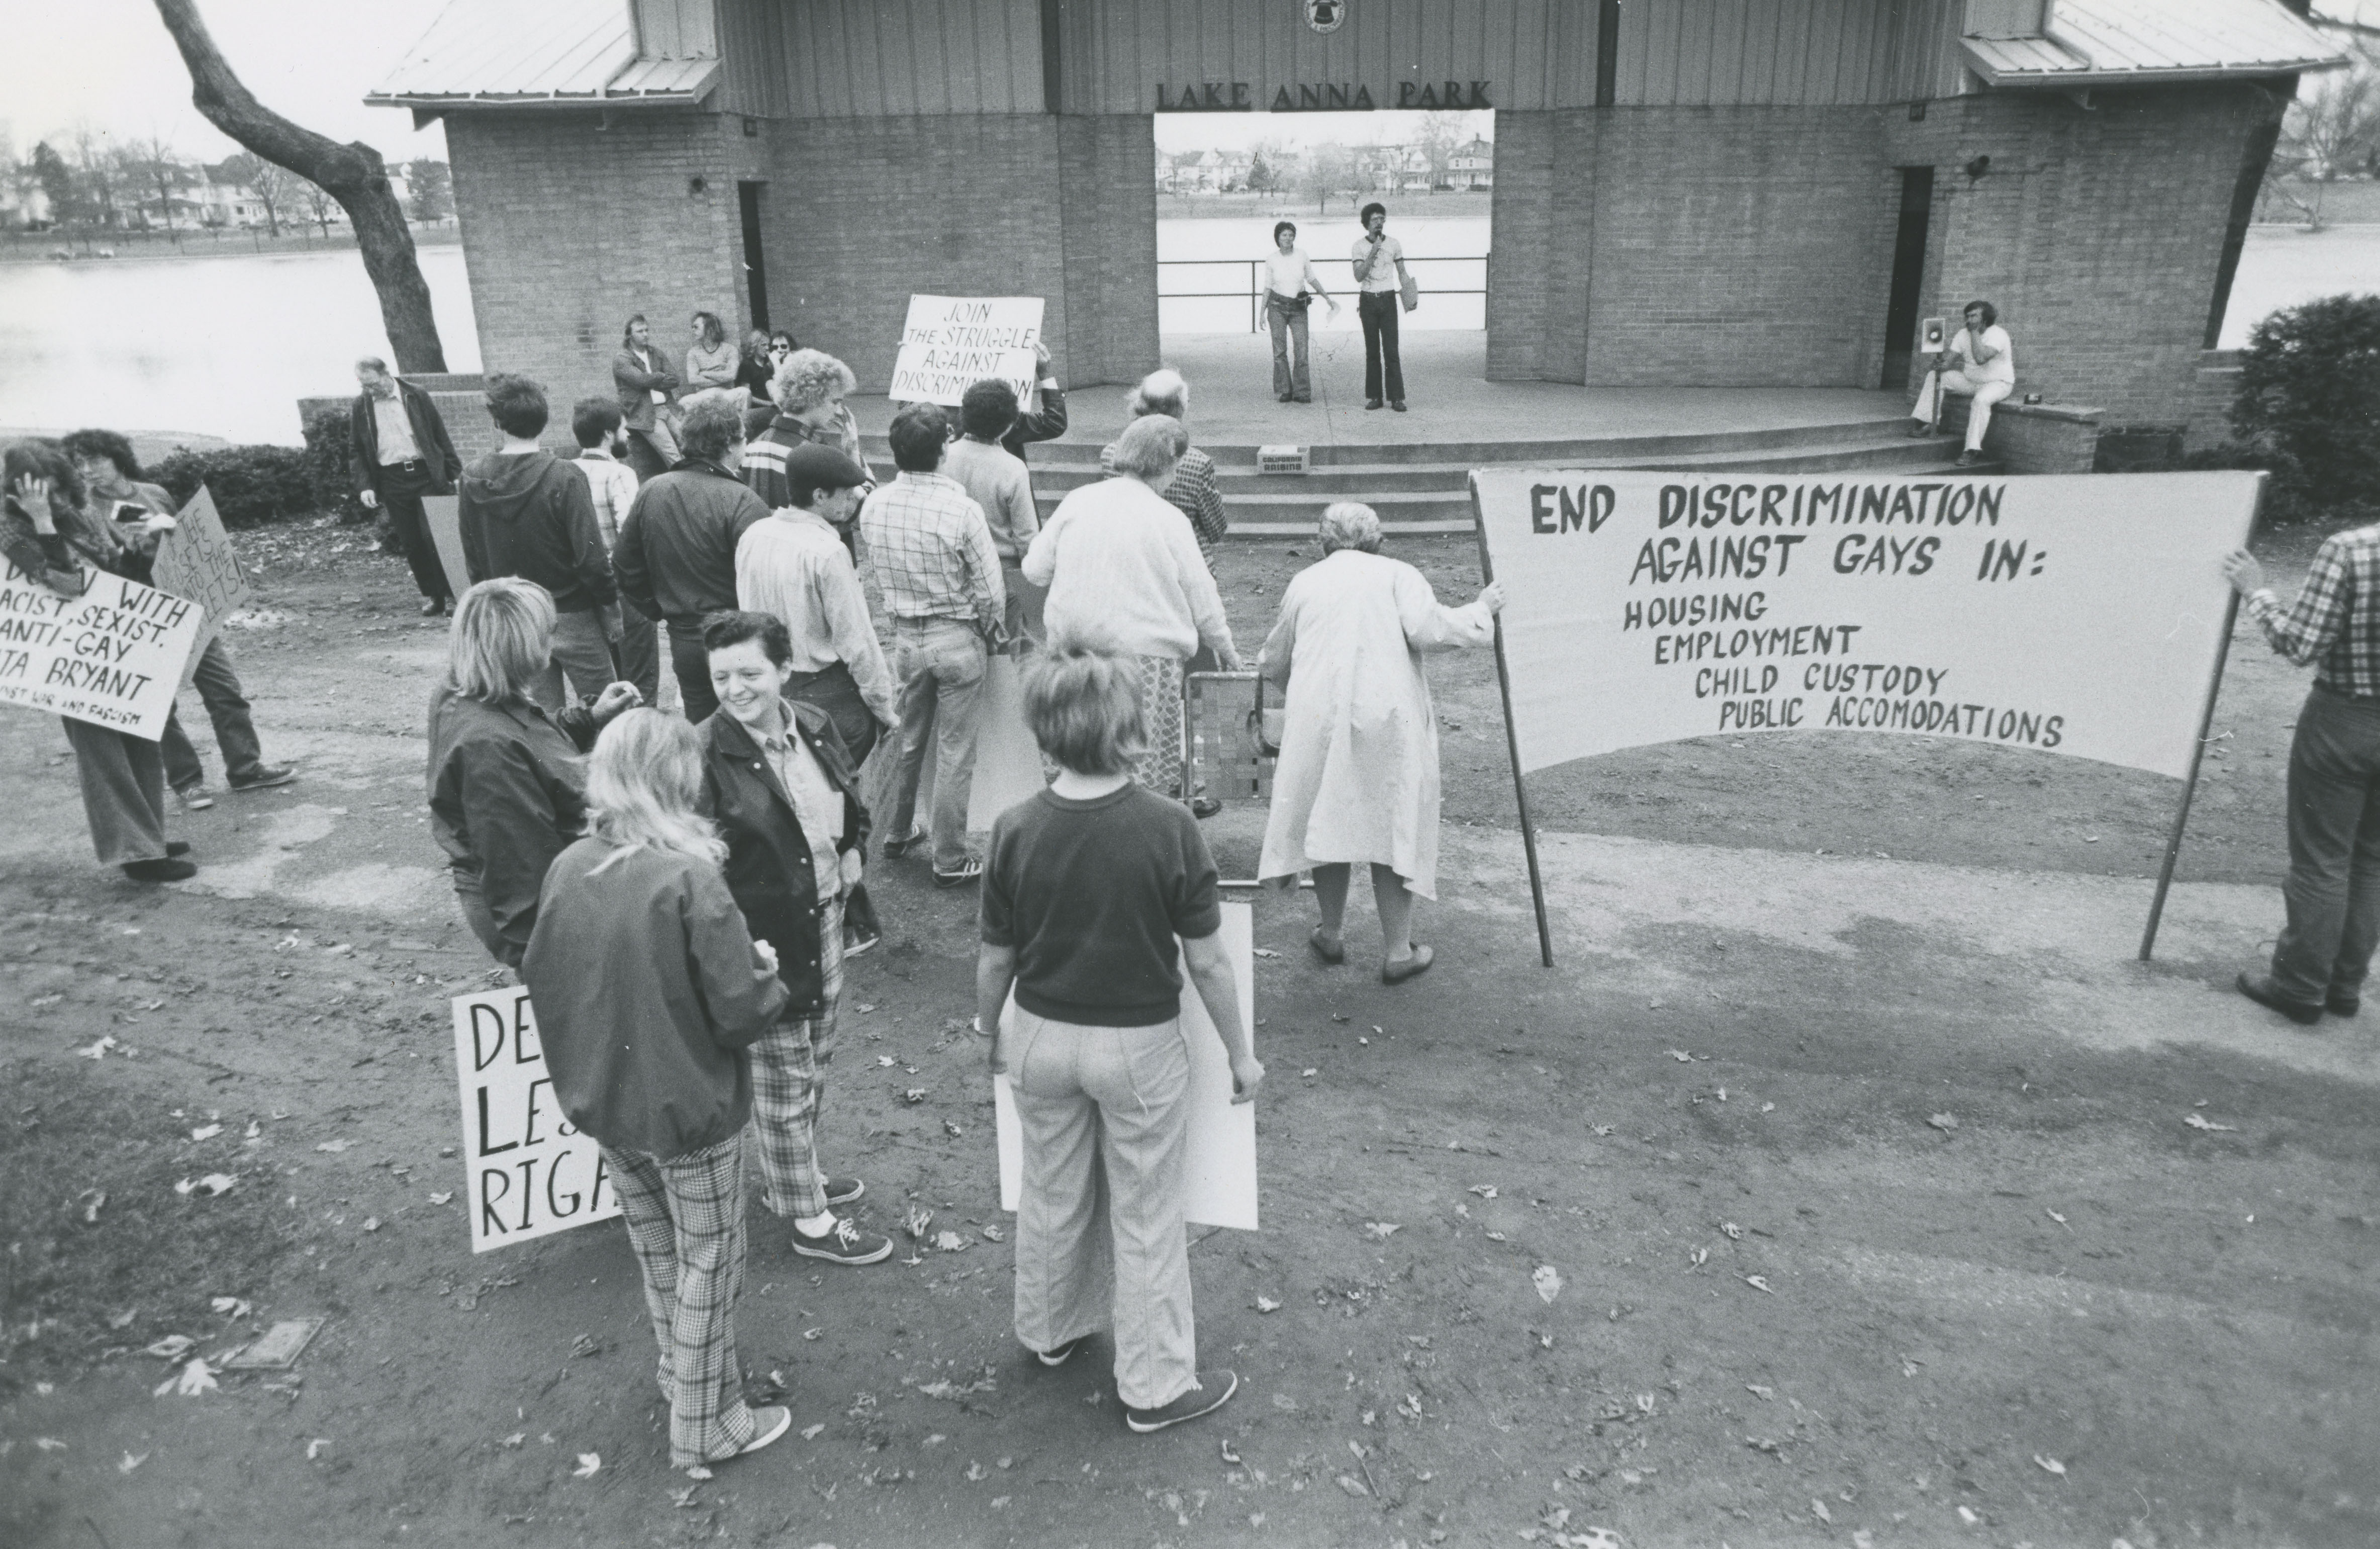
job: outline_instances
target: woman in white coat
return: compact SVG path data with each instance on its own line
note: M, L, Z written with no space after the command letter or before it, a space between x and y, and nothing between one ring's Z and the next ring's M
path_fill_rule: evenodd
M1415 567L1379 555L1382 534L1377 513L1359 503L1339 503L1326 509L1320 528L1324 558L1294 578L1284 592L1279 619L1263 649L1259 671L1286 692L1284 726L1260 869L1264 879L1289 879L1310 868L1322 916L1309 946L1327 964L1345 960L1342 926L1354 863L1369 863L1383 933L1382 980L1393 985L1427 970L1433 950L1410 940L1414 895L1434 898L1440 792L1438 731L1421 653L1487 642L1504 601L1501 588L1490 583L1472 604L1444 607Z

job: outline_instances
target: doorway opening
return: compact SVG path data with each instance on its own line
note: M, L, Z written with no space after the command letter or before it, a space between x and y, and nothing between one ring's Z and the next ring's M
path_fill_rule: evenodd
M1935 172L1931 165L1901 168L1900 203L1888 304L1880 388L1900 390L1908 386L1917 338Z
M750 327L764 333L771 329L762 240L761 196L767 185L757 181L738 181L737 188L742 245L742 260L749 309Z

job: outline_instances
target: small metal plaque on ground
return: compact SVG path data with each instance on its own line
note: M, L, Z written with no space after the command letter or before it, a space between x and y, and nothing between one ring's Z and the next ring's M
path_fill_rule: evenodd
M225 1363L230 1370L287 1370L294 1364L326 1322L320 1317L276 1322L262 1336Z
M1263 474L1304 474L1309 471L1309 449L1302 445L1260 445L1257 456L1258 471Z

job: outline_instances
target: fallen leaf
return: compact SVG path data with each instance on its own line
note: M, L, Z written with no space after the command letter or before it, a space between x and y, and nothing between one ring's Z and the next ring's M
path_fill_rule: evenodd
M1256 1308L1261 1313L1269 1313L1278 1310L1282 1304L1279 1301L1258 1294L1256 1299Z
M1572 1535L1571 1549L1622 1549L1621 1539L1610 1530L1598 1527L1588 1527L1582 1533Z
M1960 1506L1957 1509L1957 1514L1965 1525L1973 1526L1979 1523L1981 1519L1973 1510L1964 1506Z
M822 1336L822 1328L814 1327L802 1331L802 1337L807 1341L816 1341Z
M1501 1232L1490 1230L1484 1234L1488 1239L1500 1243L1508 1240L1507 1235Z
M251 1311L251 1303L234 1297L223 1296L211 1299L212 1310L236 1320L249 1316Z
M147 1347L144 1353L156 1358L168 1360L178 1360L194 1346L195 1340L188 1336L177 1334L165 1336Z
M1708 1261L1709 1250L1698 1247L1690 1253L1690 1267L1699 1268Z
M905 1214L905 1227L914 1238L923 1239L933 1218L932 1211L912 1204Z
M920 1103L929 1094L929 1089L920 1088L911 1088L905 1090L903 1094L905 1101L913 1104Z
M1273 949L1259 947L1252 948L1254 956L1271 958L1280 957L1280 953Z
M946 1118L943 1122L943 1127L949 1137L957 1138L964 1134L963 1127Z
M2058 1224L2063 1225L2068 1225L2068 1217L2051 1209L2045 1208L2045 1213L2050 1219Z
M1364 1224L1364 1231L1366 1236L1378 1241L1385 1241L1400 1228L1400 1224L1372 1222Z
M1821 1521L1830 1523L1832 1519L1831 1512L1823 1501L1813 1497L1811 1504L1812 1514Z
M112 1035L105 1035L88 1047L78 1048L75 1053L81 1056L96 1061L102 1059L106 1051L119 1046ZM34 1000L33 1005L56 1004L57 995Z
M1667 1051L1670 1056L1680 1063L1692 1063L1693 1057L1689 1052L1674 1049ZM1652 1003L1657 1009L1660 1006L1658 1002Z
M377 1232L381 1227L381 1224L377 1216L369 1217L361 1228L367 1232Z
M802 1439L806 1441L815 1440L826 1428L824 1422L819 1422L805 1428L801 1433Z
M1866 1530L1856 1530L1852 1535L1852 1549L1874 1549L1874 1540L1872 1532Z
M980 1230L980 1234L986 1240L996 1243L1002 1241L1004 1238L1003 1229L997 1224L984 1226Z
M1612 1126L1600 1124L1591 1126L1592 1132L1599 1137L1609 1137L1614 1131Z
M192 1141L202 1141L221 1133L225 1127L220 1123L214 1123L190 1130L190 1138Z
M2033 1456L2034 1463L2046 1471L2056 1476L2064 1477L2068 1471L2065 1465L2059 1460L2037 1453Z
M86 1224L96 1224L99 1211L105 1205L108 1196L104 1191L96 1189L86 1189L78 1196L78 1203L83 1205L83 1219Z
M178 1376L169 1380L168 1385L181 1397L196 1397L220 1389L212 1371L204 1360L194 1358L186 1364Z
M857 1011L863 1014L872 1013L876 1008L875 1003L859 1003L856 1007Z
M1540 1265L1533 1273L1532 1279L1537 1292L1543 1301L1551 1305L1563 1287L1563 1280L1558 1271L1549 1265Z
M1763 1275L1755 1275L1742 1277L1747 1285L1764 1293L1775 1295L1773 1288Z
M1358 1497L1368 1497L1372 1493L1364 1482L1349 1475L1342 1474L1337 1477L1337 1482L1342 1490L1351 1495Z
M429 1197L431 1203L441 1205L447 1203L453 1199L454 1195L453 1191L432 1192Z
M525 1444L526 1433L516 1433L500 1440L499 1446L507 1449L517 1449Z
M307 1446L305 1455L308 1461L315 1460L322 1450L331 1445L330 1439L318 1437L310 1440Z
M1229 1464L1239 1465L1243 1460L1228 1437L1220 1441L1220 1454L1223 1461Z
M1746 1390L1765 1401L1774 1401L1774 1387L1759 1384L1745 1384Z
M963 1251L968 1245L965 1240L955 1232L945 1229L936 1234L932 1243L938 1250L948 1252Z
M346 1138L318 1143L314 1148L317 1152L336 1154L349 1149L353 1142Z
M1722 1223L1720 1226L1721 1232L1731 1240L1742 1240L1745 1234L1744 1229L1731 1221Z
M692 1509L697 1505L695 1498L700 1484L696 1483L670 1492L670 1497L674 1506L682 1509Z
M197 1179L197 1187L204 1190L211 1197L217 1197L232 1189L238 1181L234 1176L219 1173L212 1173Z
M48 1437L37 1437L35 1445L39 1450L45 1452L67 1449L67 1445L62 1441Z
M1476 1185L1470 1188L1467 1192L1479 1196L1484 1200L1491 1201L1499 1198L1499 1191L1496 1187L1489 1185Z
M1302 1077L1311 1079L1318 1075L1318 1067L1306 1067L1302 1070Z
M894 1057L888 1055L878 1055L877 1062L879 1067L888 1068L892 1067L895 1063Z
M1553 1510L1540 1519L1540 1526L1558 1532L1566 1529L1572 1512L1570 1507L1560 1507Z
M1931 1115L1926 1121L1928 1125L1947 1133L1955 1130L1959 1128L1959 1120L1951 1114L1946 1112Z
M963 1477L969 1482L978 1482L990 1476L990 1471L978 1461L971 1461Z
M128 1474L146 1461L150 1454L134 1455L127 1451L116 1466L120 1474Z
M574 1470L572 1477L578 1479L592 1478L600 1470L602 1462L598 1453L577 1454L577 1467Z
M2237 1127L2210 1121L2198 1113L2192 1112L2185 1116L2183 1122L2192 1128L2209 1132L2237 1132Z
M120 1330L128 1327L138 1319L139 1313L137 1309L128 1309L120 1312L110 1315L107 1320L109 1327L113 1330Z

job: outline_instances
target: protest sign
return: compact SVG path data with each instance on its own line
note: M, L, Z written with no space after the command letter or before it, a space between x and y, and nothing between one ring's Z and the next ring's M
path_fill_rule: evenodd
M990 377L1005 380L1014 388L1021 410L1032 409L1038 374L1035 346L1040 339L1045 301L1038 297L965 298L912 295L888 396L894 401L925 401L955 407L972 384Z
M2228 628L2221 556L2248 538L2260 477L2241 472L2010 478L1896 477L1877 470L1821 475L1483 470L1472 476L1485 555L1509 599L1501 622L1516 766L1524 773L1619 749L1688 738L1780 730L1844 729L1927 734L2050 751L2182 777L2192 769L2207 689Z
M1196 986L1184 982L1180 1025L1189 1060L1184 1169L1185 1215L1190 1223L1252 1231L1259 1229L1254 1104L1232 1104L1233 1086L1227 1055ZM1228 901L1222 907L1221 939L1231 964L1242 1023L1253 1042L1253 905ZM1021 1193L1022 1134L1008 1074L994 1077L996 1145L1000 1165L1002 1209L1016 1212ZM1003 1018L1015 1015L1013 997Z
M620 1211L599 1146L565 1119L552 1094L528 989L514 987L454 997L452 1005L472 1250L476 1253L614 1217Z
M451 495L423 495L422 502L426 525L432 538L454 598L459 601L471 585L459 528L458 496Z
M61 597L6 561L0 565L0 702L87 722L146 740L158 741L204 624L200 605L113 574L96 573L81 596Z
M203 484L176 516L176 527L160 541L152 567L152 581L159 590L200 604L204 611L202 626L181 678L181 687L188 687L200 655L232 613L242 606L250 594L250 586L209 492Z

